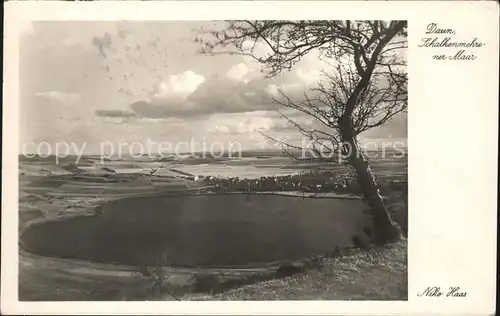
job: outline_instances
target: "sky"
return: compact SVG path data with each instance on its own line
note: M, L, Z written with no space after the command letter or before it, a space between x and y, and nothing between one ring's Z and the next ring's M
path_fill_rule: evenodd
M294 143L300 142L300 134L291 125L281 118L276 110L282 109L271 100L279 89L293 96L301 96L305 90L316 82L326 65L313 54L307 56L290 71L274 78L266 78L257 62L248 57L229 55L207 56L199 53L200 44L194 42L200 29L220 28L222 22L199 22L185 21L153 22L137 21L73 22L34 22L21 33L20 60L20 149L44 142L54 147L57 142L74 143L89 153L102 152L103 144L163 142L171 144L188 143L228 146L236 143L244 149L274 148L278 145L264 138L261 133ZM394 120L385 126L361 136L367 139L406 139L406 116ZM297 113L287 113L306 127L315 123L310 118ZM266 48L263 44L258 50L260 54L266 54Z

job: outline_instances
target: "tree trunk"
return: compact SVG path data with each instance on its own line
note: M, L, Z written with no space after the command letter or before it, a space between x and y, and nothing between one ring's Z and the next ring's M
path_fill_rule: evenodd
M378 244L383 244L400 239L402 235L400 227L392 219L383 201L374 176L368 163L358 145L354 130L350 125L341 127L341 132L344 142L350 147L346 154L351 165L354 169L357 175L358 182L362 190L364 199L369 206L374 226L374 241Z

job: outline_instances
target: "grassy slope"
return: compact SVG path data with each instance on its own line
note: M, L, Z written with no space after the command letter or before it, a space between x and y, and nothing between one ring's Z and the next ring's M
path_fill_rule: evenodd
M327 259L320 269L311 270L306 273L285 278L272 280L258 283L215 295L185 295L182 300L407 300L407 242L404 240L397 243L372 249L368 251L356 250L351 250L342 257Z

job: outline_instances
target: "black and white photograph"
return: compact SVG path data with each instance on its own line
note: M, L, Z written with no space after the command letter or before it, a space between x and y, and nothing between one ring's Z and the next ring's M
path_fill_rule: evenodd
M113 22L36 22L21 36L20 57L19 256L19 300L81 300L407 300L407 117L407 21L268 20L230 21Z
M256 314L342 314L349 315L486 313L494 308L496 227L498 102L498 21L490 1L437 2L399 1L339 1L244 1L60 2L9 1L4 45L2 197L2 314Z

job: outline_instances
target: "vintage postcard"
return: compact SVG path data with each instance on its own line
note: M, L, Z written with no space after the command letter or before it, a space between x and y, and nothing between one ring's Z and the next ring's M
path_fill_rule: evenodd
M499 7L494 1L270 1L58 2L10 2L5 4L3 129L1 314L296 314L407 315L444 314L490 315L495 313L496 263Z

